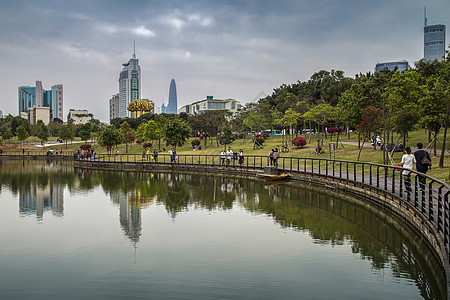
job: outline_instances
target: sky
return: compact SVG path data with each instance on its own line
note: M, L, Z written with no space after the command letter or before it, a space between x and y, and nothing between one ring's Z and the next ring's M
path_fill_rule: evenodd
M167 104L170 81L176 79L178 107L212 96L217 99L236 99L244 104L269 95L279 86L308 80L313 73L322 70L343 70L348 78L360 73L373 72L376 63L407 59L411 66L423 56L424 7L427 7L428 25L441 24L450 25L450 0L280 0L276 1L254 0L192 0L186 1L154 0L39 0L0 0L0 87L2 92L0 107L4 114L18 115L18 86L35 86L35 80L42 80L44 89L49 90L54 84L64 84L64 121L70 109L86 109L101 121L109 122L109 98L118 92L118 76L124 64L132 57L134 42L142 73L141 97L153 100L156 107Z

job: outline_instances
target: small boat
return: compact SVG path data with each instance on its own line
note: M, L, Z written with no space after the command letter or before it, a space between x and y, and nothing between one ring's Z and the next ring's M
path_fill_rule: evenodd
M264 177L267 181L275 181L284 180L290 177L289 176L289 175L285 173L281 174L261 174L260 176Z

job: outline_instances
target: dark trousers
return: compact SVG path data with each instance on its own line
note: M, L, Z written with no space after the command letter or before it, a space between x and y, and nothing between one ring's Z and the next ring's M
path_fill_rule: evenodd
M420 174L418 175L419 187L422 189L424 189L426 184L426 177L420 175ZM427 169L425 170L418 170L419 173L427 174L425 173L429 170Z

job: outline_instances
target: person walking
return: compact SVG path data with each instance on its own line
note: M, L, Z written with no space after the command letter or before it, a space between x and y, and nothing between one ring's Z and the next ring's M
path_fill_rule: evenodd
M233 157L233 152L230 147L228 149L226 159L227 157L227 165L229 165L231 161L232 155Z
M225 165L225 162L226 154L225 150L222 150L221 155L221 165Z
M279 157L279 152L278 148L275 148L275 151L273 153L274 166L278 167L278 161L277 161Z
M157 162L158 152L155 148L154 150L153 157L154 157L154 161Z
M239 165L242 166L244 162L244 156L243 151L241 148L239 151Z
M274 162L274 150L273 148L269 154L269 158L270 166L273 166Z
M151 153L150 148L146 148L146 153L148 163L149 162L152 160L150 159Z
M404 169L402 172L405 188L408 193L408 196L411 191L412 191L411 186L411 180L410 175L411 177L411 171L413 168L414 163L416 163L416 159L414 155L410 153L412 152L410 147L405 147L404 154L401 161L401 165ZM409 169L410 170L405 170L405 169Z
M423 144L418 142L417 147L418 150L414 152L414 156L416 161L416 170L421 173L426 174L429 169L430 167L431 169L431 159L430 155L427 151L423 150ZM418 181L421 189L424 189L426 182L426 177L422 176L419 175Z

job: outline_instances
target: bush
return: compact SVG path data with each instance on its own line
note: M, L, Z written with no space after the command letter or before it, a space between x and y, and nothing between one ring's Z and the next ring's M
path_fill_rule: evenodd
M328 127L327 129L327 133L332 134L340 132L343 132L344 130L343 128L333 127Z
M87 150L91 148L91 144L83 144L79 147L83 150Z
M152 147L152 143L144 143L143 146L143 148L148 148Z
M138 138L136 141L137 144L140 144L141 142Z
M235 135L235 139L243 139L245 134L243 133L236 133Z
M196 146L200 145L200 139L195 139L191 142L192 146Z
M293 139L292 144L298 148L305 146L307 143L306 139L302 137L298 136L297 137Z
M266 139L270 137L270 134L266 132L264 133L263 134L263 138Z

